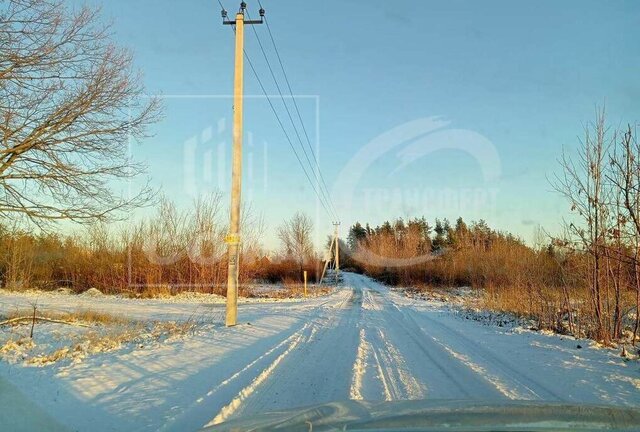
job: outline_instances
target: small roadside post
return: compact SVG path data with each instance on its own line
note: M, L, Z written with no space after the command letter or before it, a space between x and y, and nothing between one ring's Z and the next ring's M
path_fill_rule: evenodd
M307 297L307 271L305 270L303 271L304 287L304 297Z

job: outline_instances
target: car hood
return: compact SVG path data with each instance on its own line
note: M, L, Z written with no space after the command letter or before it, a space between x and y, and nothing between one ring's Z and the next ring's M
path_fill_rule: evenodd
M525 401L493 402L424 400L420 401L376 402L356 401L333 402L304 408L273 412L240 418L205 428L206 431L250 431L273 430L302 431L423 431L584 431L613 430L628 431L640 429L640 408L628 408L609 406L579 405Z

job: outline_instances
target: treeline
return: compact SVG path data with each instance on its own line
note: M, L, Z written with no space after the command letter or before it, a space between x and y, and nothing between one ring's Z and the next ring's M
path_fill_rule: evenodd
M348 244L352 260L349 264L389 284L398 285L424 284L442 286L461 286L494 287L516 283L519 275L525 264L541 266L551 270L544 282L557 281L559 268L553 247L537 252L509 233L503 233L492 229L482 220L468 224L459 217L453 227L447 219L441 220L437 219L432 227L424 218L406 220L400 219L385 222L375 228L357 223L349 229Z
M10 289L53 289L67 286L78 293L92 287L107 293L128 293L134 296L152 296L160 294L174 294L181 291L195 291L226 295L227 263L225 238L227 231L226 212L222 213L221 194L214 194L195 202L191 208L180 210L167 199L161 201L154 216L138 223L120 227L104 224L96 224L76 234L43 233L35 234L30 231L0 227L0 281L3 287ZM242 239L240 275L241 295L249 294L243 290L249 282L272 282L297 283L301 278L302 269L308 270L310 280L314 282L317 271L321 266L318 257L310 253L301 260L299 255L290 254L285 250L279 254L269 254L260 246L263 229L261 220L249 209L244 210L242 224ZM280 228L283 235L287 232L288 222Z

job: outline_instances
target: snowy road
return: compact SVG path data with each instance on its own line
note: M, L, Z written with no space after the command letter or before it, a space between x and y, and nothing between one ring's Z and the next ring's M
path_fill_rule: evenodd
M585 348L577 350L575 340L525 331L518 332L465 320L441 304L409 299L365 277L346 273L343 288L328 296L307 301L284 303L261 303L241 305L240 320L244 323L228 330L220 325L206 326L182 340L143 349L132 349L94 356L77 365L36 368L0 364L0 375L17 387L39 407L72 430L196 430L204 425L250 414L344 399L387 400L412 399L522 399L640 406L640 371L637 363L626 363L612 351L590 348L585 340L580 342ZM92 301L93 309L116 310L142 318L186 318L220 311L220 305L172 304L132 302L124 304L104 299ZM26 300L12 297L2 299L2 309Z

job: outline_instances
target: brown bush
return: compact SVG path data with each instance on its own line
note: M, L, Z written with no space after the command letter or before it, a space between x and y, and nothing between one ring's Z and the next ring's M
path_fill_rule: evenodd
M169 201L163 200L154 216L142 222L121 228L105 225L97 225L78 233L68 235L54 234L35 234L15 229L0 229L0 279L3 287L14 290L29 289L53 289L67 287L78 293L94 287L107 294L123 293L132 297L153 298L176 294L182 291L193 291L226 295L227 267L226 247L224 240L226 233L226 215L221 212L221 195L217 194L197 201L191 209L180 211ZM240 283L245 284L255 281L278 282L288 279L302 282L300 263L287 259L268 259L259 245L262 232L261 222L247 209L243 214ZM307 259L303 267L307 270L310 284L316 281L321 265L317 258Z

